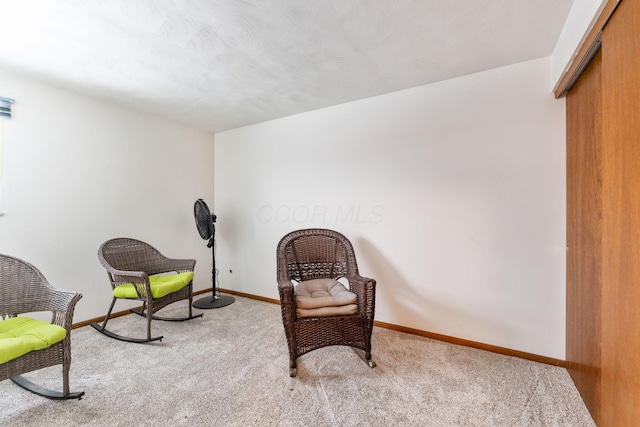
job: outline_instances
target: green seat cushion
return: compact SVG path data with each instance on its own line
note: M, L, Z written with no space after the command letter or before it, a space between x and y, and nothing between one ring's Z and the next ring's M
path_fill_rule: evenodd
M149 278L152 296L154 298L160 298L166 295L177 291L185 287L190 283L194 276L194 272L186 272L172 275L160 275L150 276ZM113 291L114 297L119 298L137 299L138 295L133 284L127 283L116 287Z
M25 317L15 317L0 321L0 364L16 358L35 350L41 350L65 339L67 333L66 329L60 326L43 321Z

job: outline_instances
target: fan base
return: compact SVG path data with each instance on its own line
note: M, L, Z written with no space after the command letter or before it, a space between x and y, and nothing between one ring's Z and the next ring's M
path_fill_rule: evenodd
M225 295L219 295L219 298L213 298L210 296L199 299L193 302L192 306L196 308L203 309L211 309L224 307L233 303L236 299L231 296Z

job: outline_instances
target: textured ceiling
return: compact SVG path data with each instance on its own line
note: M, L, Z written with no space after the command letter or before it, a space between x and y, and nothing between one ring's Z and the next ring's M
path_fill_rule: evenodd
M0 49L0 66L66 87L217 132L302 112L551 55L573 0L13 0L0 0L0 27L3 33Z

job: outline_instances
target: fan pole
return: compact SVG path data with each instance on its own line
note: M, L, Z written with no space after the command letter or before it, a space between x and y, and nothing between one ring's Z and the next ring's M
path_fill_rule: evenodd
M193 302L192 306L201 309L207 309L220 308L232 304L235 300L232 296L226 295L217 295L216 286L216 274L215 251L215 224L212 224L212 235L207 245L212 249L212 297L203 297Z

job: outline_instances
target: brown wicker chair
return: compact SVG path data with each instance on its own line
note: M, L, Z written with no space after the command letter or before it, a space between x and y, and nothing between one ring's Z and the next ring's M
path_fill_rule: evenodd
M147 331L146 338L132 338L119 335L107 330L106 326L116 301L119 297L113 296L111 305L102 324L92 323L92 327L109 337L128 342L141 343L162 340L163 336L151 337L151 320L178 321L184 321L203 316L192 314L193 286L192 279L187 285L180 289L158 298L153 297L149 276L167 273L176 273L193 272L197 260L191 259L170 259L163 255L156 249L147 243L129 238L115 238L107 241L100 246L98 253L99 261L107 271L112 290L122 285L132 285L135 289L135 296L129 299L143 301L141 310L133 309L129 311L147 318ZM153 316L157 311L172 303L181 300L189 300L188 317L172 318Z
M309 352L326 346L339 345L348 346L363 350L365 361L373 368L375 364L371 357L371 339L374 317L376 280L360 276L352 244L345 236L335 231L324 229L304 229L290 232L279 241L277 248L277 273L283 323L289 349L290 363L290 376L295 377L297 373L296 359ZM315 317L299 317L297 313L294 281L299 283L307 280L326 278L334 279L343 278L348 279L350 291L357 295L357 314Z
M69 373L71 361L71 328L74 309L76 304L82 297L80 293L53 288L40 271L32 265L20 259L5 255L0 255L0 319L3 320L16 317L20 314L42 312L52 312L52 318L51 323L60 326L66 330L66 336L63 340L43 349L31 351L23 355L0 364L0 380L10 379L23 388L36 394L52 399L81 399L85 392L69 392ZM56 365L62 365L63 383L63 393L42 388L21 376L25 373Z

